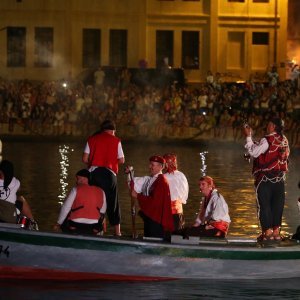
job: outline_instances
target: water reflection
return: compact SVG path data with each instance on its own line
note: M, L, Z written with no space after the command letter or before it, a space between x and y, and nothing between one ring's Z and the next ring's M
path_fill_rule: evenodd
M202 176L206 176L206 171L207 167L206 162L206 154L208 153L207 151L204 151L199 153L200 155L201 163L201 167L200 169Z
M69 170L69 159L68 155L70 152L71 151L75 151L72 149L70 150L70 146L66 145L59 145L59 152L61 159L59 163L60 165L60 174L59 172L60 178L60 194L58 195L59 201L60 199L59 203L62 204L67 195L68 189L67 190L68 185L67 178L68 178Z

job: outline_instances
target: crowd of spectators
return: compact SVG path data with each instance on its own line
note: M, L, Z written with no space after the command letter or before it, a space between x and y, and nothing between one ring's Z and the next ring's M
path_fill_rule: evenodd
M11 81L0 78L0 130L7 126L9 132L14 133L16 126L21 126L23 131L31 134L46 135L79 135L86 136L98 130L100 122L107 118L117 121L118 135L123 137L166 138L197 138L206 137L220 139L241 139L241 129L243 122L247 121L259 137L263 134L263 123L271 115L277 114L285 120L285 132L289 139L291 145L299 145L300 141L299 131L300 109L300 90L295 80L278 81L276 69L267 73L266 82L256 82L251 79L241 83L222 83L222 77L208 72L206 81L195 86L171 84L157 86L147 82L137 84L132 82L130 72L125 69L112 81L104 81L105 73L101 75L95 75L95 83L86 84L82 81L72 79L55 81L31 81L25 80Z

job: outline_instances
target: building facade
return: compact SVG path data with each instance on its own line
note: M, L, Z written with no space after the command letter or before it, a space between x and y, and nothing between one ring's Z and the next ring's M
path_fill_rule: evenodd
M163 67L183 68L188 82L199 82L204 80L208 71L219 74L227 81L247 80L251 75L259 79L271 66L276 65L281 79L286 78L288 11L288 0L108 0L0 0L0 76L7 79L56 80L70 76L75 77L83 71L101 66L137 68L142 67L154 68Z

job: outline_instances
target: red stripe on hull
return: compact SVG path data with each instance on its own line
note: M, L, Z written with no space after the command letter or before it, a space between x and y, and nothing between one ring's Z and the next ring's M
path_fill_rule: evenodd
M0 279L18 279L41 280L49 280L70 281L95 280L118 281L165 281L174 280L177 278L165 277L141 276L113 274L89 273L83 272L76 272L61 270L53 270L37 268L24 267L20 267L0 266Z

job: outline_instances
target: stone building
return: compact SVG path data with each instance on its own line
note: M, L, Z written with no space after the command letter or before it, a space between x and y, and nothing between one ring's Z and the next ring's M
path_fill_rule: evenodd
M287 59L288 0L15 0L0 0L0 76L9 79L26 79L35 80L39 79L56 80L70 76L75 77L87 70L103 66L136 68L140 67L155 68L183 68L187 82L191 83L205 80L208 70L214 74L219 72L225 81L247 80L251 74L258 77L266 72L271 66L276 65L281 79L285 79L286 75L285 63Z

